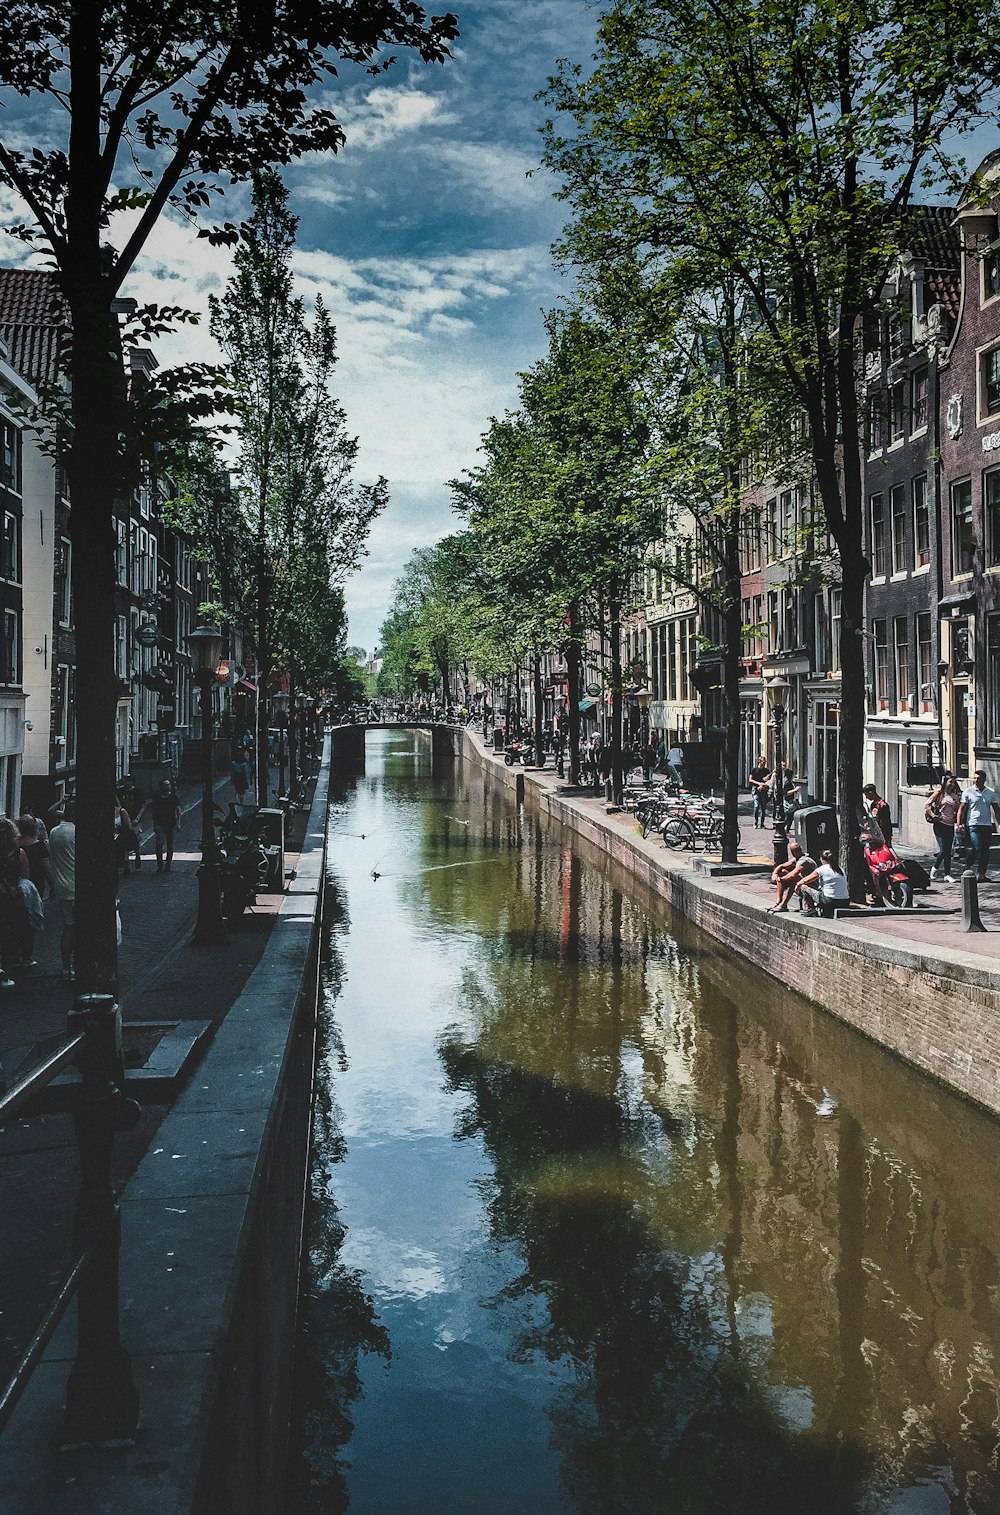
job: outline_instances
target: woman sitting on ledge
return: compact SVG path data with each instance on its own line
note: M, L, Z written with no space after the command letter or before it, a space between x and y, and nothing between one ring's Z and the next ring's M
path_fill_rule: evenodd
M837 905L845 905L850 901L847 880L830 850L822 852L819 867L813 872L803 877L796 886L796 892L803 902L803 914L814 915L818 912L825 918L832 918Z

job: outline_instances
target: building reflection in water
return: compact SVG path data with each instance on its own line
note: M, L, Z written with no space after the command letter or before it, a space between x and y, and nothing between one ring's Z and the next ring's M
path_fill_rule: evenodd
M954 1511L983 1515L1000 1508L997 1363L998 1239L992 1184L1000 1149L998 1126L715 947L607 861L461 771L420 797L422 861L398 891L402 907L426 929L461 933L465 958L457 1007L437 1040L440 1062L456 1102L456 1138L480 1144L487 1160L482 1224L521 1264L490 1306L512 1324L512 1360L562 1365L561 1387L548 1413L573 1506L586 1511ZM384 1351L375 1319L362 1310L361 1344ZM442 869L438 864L486 855L490 868Z

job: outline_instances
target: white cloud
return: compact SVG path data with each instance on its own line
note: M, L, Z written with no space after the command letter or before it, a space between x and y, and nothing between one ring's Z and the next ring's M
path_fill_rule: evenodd
M498 206L521 207L549 199L552 191L551 182L544 173L536 172L539 161L506 145L471 141L451 141L424 145L420 151L432 157L444 169L451 172L464 187L478 196L483 203L494 209Z
M414 87L379 85L363 96L354 91L342 96L329 95L326 102L336 113L347 134L346 151L361 149L376 152L398 137L431 126L440 127L453 124L457 118L447 110L441 96Z

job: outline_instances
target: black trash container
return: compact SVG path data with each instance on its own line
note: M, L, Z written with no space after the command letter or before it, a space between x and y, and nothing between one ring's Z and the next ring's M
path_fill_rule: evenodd
M814 805L798 809L792 818L791 830L795 840L807 855L818 862L823 851L830 850L836 856L839 845L839 833L836 812L832 806Z
M503 751L505 745L503 728L498 726L493 729L493 746L496 751Z
M257 813L255 822L258 838L267 856L267 874L266 885L262 892L282 893L285 887L284 870L284 812L275 808L261 808Z

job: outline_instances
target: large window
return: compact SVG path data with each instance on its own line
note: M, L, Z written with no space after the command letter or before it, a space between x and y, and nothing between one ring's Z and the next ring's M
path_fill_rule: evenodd
M934 709L934 677L931 614L923 611L916 618L917 666L919 710L923 713L932 713Z
M908 568L906 536L906 490L904 484L892 487L890 498L890 509L893 573L904 573Z
M900 381L892 385L889 391L890 444L900 441L904 437L906 426L906 394L904 382Z
M18 616L16 611L7 609L3 612L2 629L0 636L0 683L7 685L16 685L19 681Z
M973 572L974 538L972 516L972 493L971 480L965 480L951 485L951 531L952 535L951 552L953 577Z
M886 572L886 532L884 496L879 492L871 497L872 569L874 577L884 576Z
M987 250L983 257L982 264L982 279L983 283L982 296L984 302L1000 294L1000 248L994 246Z
M777 498L773 498L765 504L765 513L767 537L767 560L772 562L780 559L781 553L779 506Z
M839 671L841 667L841 630L842 608L842 591L838 589L833 589L830 594L831 653L831 671Z
M981 411L983 415L990 416L1000 413L1000 347L996 347L981 355Z
M887 638L887 624L885 620L874 620L873 631L875 688L876 706L879 711L889 710L890 702L890 672L889 649Z
M930 564L930 540L929 505L927 491L927 477L922 475L912 481L913 534L914 544L914 560L917 567Z
M73 609L72 598L72 543L68 537L60 537L58 545L56 573L56 610L60 625L67 627L71 625Z
M0 577L12 581L18 580L18 523L16 515L8 511L3 513L2 534L0 538Z
M0 482L9 489L17 491L18 486L18 435L16 427L8 420L0 420Z
M993 470L984 474L983 479L984 520L985 532L985 558L987 566L1000 566L1000 470Z
M894 622L894 637L897 709L901 712L909 711L910 682L908 621L906 617L895 617Z
M986 659L987 663L987 711L988 739L992 742L1000 741L1000 615L992 614L987 617Z
M925 367L913 373L911 380L911 430L916 431L927 427L929 416L929 406L928 369Z
M867 412L868 450L870 455L881 452L883 444L883 398L881 392L875 392L868 401Z

